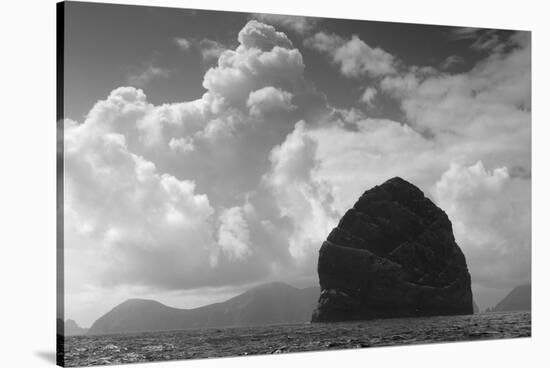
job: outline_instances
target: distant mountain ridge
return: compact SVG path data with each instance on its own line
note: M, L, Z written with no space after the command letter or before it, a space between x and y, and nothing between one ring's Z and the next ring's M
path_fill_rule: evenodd
M526 284L518 286L511 290L509 294L504 297L491 311L496 312L514 311L531 310L531 284Z
M64 324L64 335L67 336L83 335L87 333L89 329L80 327L74 320L70 319L68 319Z
M90 334L108 334L174 330L193 328L258 325L308 322L319 297L319 287L301 289L282 283L270 283L259 286L221 303L216 303L193 309L181 309L170 307L156 301L141 299L130 299L117 306L94 322L88 332Z

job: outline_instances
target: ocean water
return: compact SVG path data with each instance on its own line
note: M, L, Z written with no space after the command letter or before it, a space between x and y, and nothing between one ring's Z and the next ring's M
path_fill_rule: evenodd
M93 336L77 336L64 338L64 355L65 365L69 367L129 363L153 361L209 358L216 357L313 351L333 349L367 348L371 347L444 342L531 337L531 312L506 312L461 316L449 316L414 318L385 319L356 322L312 324L301 324L199 329L146 333Z

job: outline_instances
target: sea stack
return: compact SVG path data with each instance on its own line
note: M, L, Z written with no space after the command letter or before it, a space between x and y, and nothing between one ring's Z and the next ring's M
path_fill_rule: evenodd
M312 322L329 322L381 318L473 314L471 281L464 255L455 241L451 223L445 212L428 199L419 188L397 176L367 191L341 219L337 227L333 229L319 251L318 270L321 292L318 304L312 316Z

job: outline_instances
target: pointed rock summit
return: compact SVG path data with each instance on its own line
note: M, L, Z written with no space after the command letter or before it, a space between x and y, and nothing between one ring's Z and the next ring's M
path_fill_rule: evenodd
M317 307L312 316L312 322L324 322L381 318L419 316L473 314L473 308L470 276L463 253L455 242L451 223L444 211L439 208L414 185L400 178L395 177L365 192L354 205L341 219L337 227L333 229L319 251L318 270L321 292Z

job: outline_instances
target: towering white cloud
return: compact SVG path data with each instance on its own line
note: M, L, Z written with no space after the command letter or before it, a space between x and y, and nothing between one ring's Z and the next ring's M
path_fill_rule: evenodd
M207 261L213 244L212 229L208 219L214 213L207 196L196 192L194 181L187 179L179 179L169 174L158 172L155 164L130 151L126 136L133 137L132 130L137 130L135 122L149 107L142 92L131 88L123 88L113 91L107 100L98 102L82 124L68 124L65 129L65 186L66 226L71 241L65 242L72 251L67 258L67 274L71 275L78 267L101 269L100 273L88 275L87 283L98 278L104 283L139 283L165 286L168 282L174 286L181 282L192 280L194 272ZM80 249L86 254L85 263L74 259Z
M304 70L302 55L297 49L291 49L279 46L275 42L271 44L272 48L267 51L254 47L256 45L251 41L247 41L250 47L242 45L238 47L236 51L229 50L222 53L218 62L218 66L207 71L204 78L203 86L216 96L235 106L243 106L250 92L269 85L286 89L291 89L301 77ZM269 39L263 37L260 42L265 49ZM248 38L256 34L250 34Z
M272 110L289 111L295 107L291 104L292 91L302 84L304 68L302 56L299 50L293 47L292 43L284 33L278 31L272 26L251 19L238 34L239 45L233 50L224 48L214 41L204 39L200 41L192 41L180 38L176 40L186 49L196 44L207 59L218 57L217 65L207 70L204 76L203 85L207 90L201 98L189 102L165 104L158 106L149 105L142 111L142 115L134 119L139 125L141 142L158 152L163 146L175 152L187 153L202 140L211 142L217 139L231 136L237 130L251 121L249 114L256 118Z
M307 135L316 142L317 148L315 158L318 164L312 175L317 180L330 183L335 208L341 213L351 207L364 191L394 176L399 176L414 183L424 189L429 188L447 167L448 157L443 146L431 140L427 139L410 127L391 120L377 119L366 119L355 122L355 129L349 129L344 126L333 124L329 126L308 131Z
M230 280L251 281L251 275L268 274L270 268L277 263L277 257L266 260L265 255L252 253L251 244L253 236L266 236L259 229L249 229L245 207L233 206L226 210L216 209L207 195L198 188L195 179L197 171L172 170L176 164L165 164L179 155L185 160L189 155L223 147L219 141L234 136L254 117L278 111L288 112L293 109L291 90L296 82L301 80L304 67L301 55L285 34L257 21L250 21L239 34L240 45L234 50L225 50L220 54L218 64L206 72L204 81L207 91L201 98L187 102L156 105L150 104L142 90L131 87L116 88L106 99L96 103L83 123L67 122L65 131L66 171L67 243L74 245L67 254L67 275L79 274L71 288L75 292L99 280L104 284L167 288L184 288L219 284ZM194 45L190 40L177 39L179 46L186 49ZM252 262L244 268L230 264L237 260ZM220 168L228 162L238 168L242 162L220 161ZM257 228L262 220L276 224L277 220L256 219L254 223ZM280 257L285 258L284 252L274 251ZM202 160L216 166L218 161ZM209 268L217 271L204 276ZM270 267L263 267L261 262L268 262Z
M438 204L445 209L452 222L456 239L466 255L474 283L487 288L508 288L530 281L531 243L531 192L530 183L520 178L512 178L506 166L488 171L480 161L470 166L454 164L443 174L432 191Z
M318 164L316 160L317 143L306 134L305 123L302 121L297 123L293 132L289 134L284 142L272 150L270 157L272 168L265 178L268 185L273 191L276 203L280 211L280 215L292 220L294 229L289 240L289 251L293 257L301 258L307 255L312 257L312 252L317 249L337 222L337 215L332 206L331 189L326 182L314 180L312 172Z
M238 40L242 47L248 49L255 48L264 51L269 51L275 46L289 49L293 47L291 42L288 38L285 33L277 31L273 26L253 20L250 20L238 34Z

